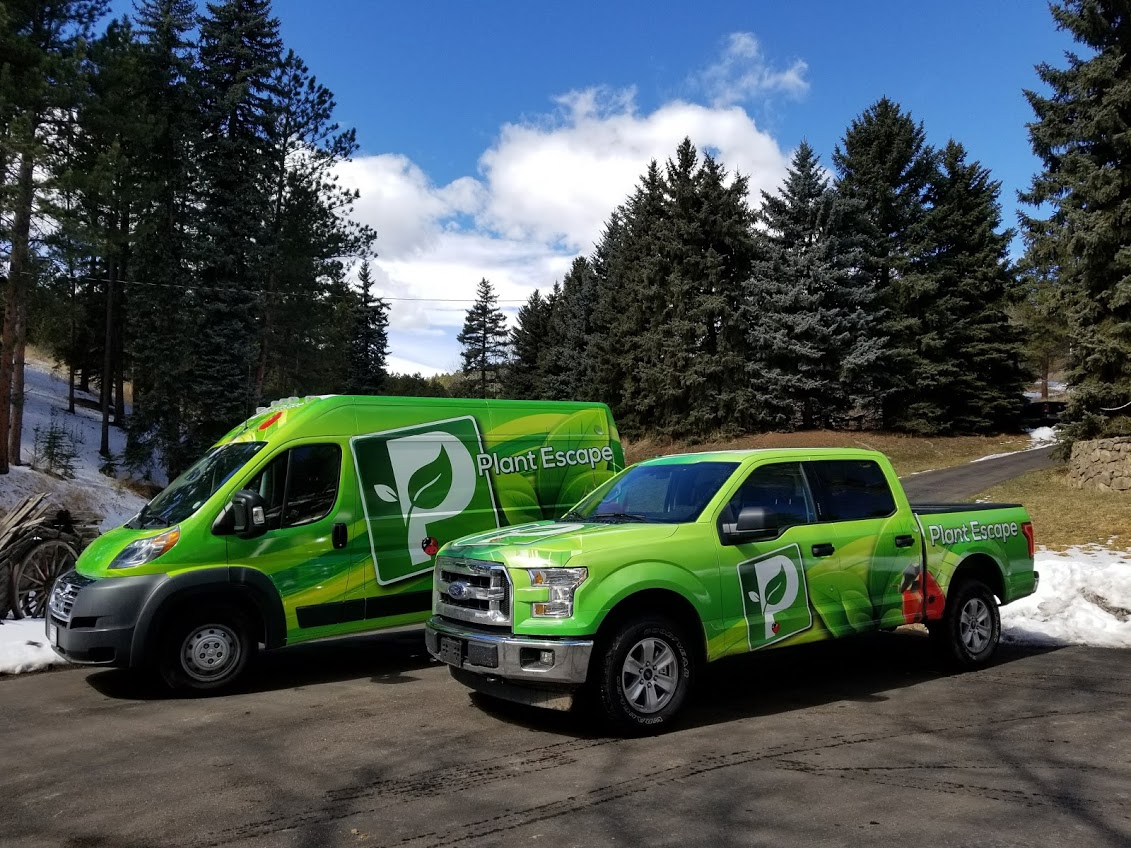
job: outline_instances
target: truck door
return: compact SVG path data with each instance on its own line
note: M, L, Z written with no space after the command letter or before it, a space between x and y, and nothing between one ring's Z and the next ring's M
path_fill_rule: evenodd
M911 511L899 511L889 485L879 464L871 460L835 460L806 461L803 468L816 500L818 520L811 550L815 560L809 571L811 597L815 609L832 636L840 636L903 623L901 591L908 567L918 568L921 541Z
M739 653L764 647L796 635L795 641L805 641L803 634L813 626L813 618L808 599L806 570L815 562L812 552L816 517L814 502L799 462L780 462L761 465L751 471L720 515L720 536L724 537L732 531L743 509L756 506L766 510L771 527L755 541L726 543L719 549L725 616L730 623L730 632L737 636L724 647L725 653Z
M361 526L355 486L342 486L343 454L340 444L322 442L296 445L277 454L242 487L259 492L266 502L267 532L259 538L247 540L228 536L228 560L231 567L248 567L267 574L282 598L287 626L288 641L327 634L328 626L362 618L361 607L355 612L342 599L348 588L354 558L350 543L362 544L365 538L350 540L347 534L351 527Z

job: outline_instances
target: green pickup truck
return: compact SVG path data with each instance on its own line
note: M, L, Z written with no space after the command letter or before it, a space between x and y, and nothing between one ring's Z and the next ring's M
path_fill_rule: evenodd
M705 663L737 654L924 622L946 659L964 669L989 663L1000 639L999 606L1035 592L1038 577L1033 567L1034 536L1027 512L1019 505L979 504L910 505L888 460L878 452L842 449L704 452L658 458L632 466L604 483L558 521L537 522L460 538L440 550L435 567L433 613L425 628L428 649L461 683L490 695L553 708L569 708L580 691L591 690L610 719L629 731L659 730L678 714Z

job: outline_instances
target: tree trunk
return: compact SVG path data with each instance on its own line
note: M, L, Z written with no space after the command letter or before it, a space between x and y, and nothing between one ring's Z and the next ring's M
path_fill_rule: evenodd
M25 285L17 316L15 347L13 360L12 399L12 416L10 425L9 460L11 465L23 465L21 452L23 415L25 395L25 368L27 321L27 287Z
M1041 391L1041 399L1045 401L1049 400L1049 383L1050 361L1047 357L1042 361L1041 368L1042 382Z
M31 153L25 152L22 156L18 175L12 234L12 249L6 298L2 338L0 346L0 474L8 474L12 454L19 463L19 443L12 452L10 438L13 433L13 422L16 415L20 416L20 425L17 429L22 431L22 394L17 409L13 409L13 381L21 311L26 296L29 267L29 247L30 223L34 193L34 161ZM20 384L22 391L22 357L21 353Z
M107 283L105 333L103 370L101 376L101 411L102 415L100 453L105 459L110 457L109 440L109 426L111 391L113 380L113 331L114 327L113 312L114 287L117 271L117 258L111 260Z
M119 294L115 323L113 352L115 381L114 386L114 424L120 428L125 426L124 375L124 344L126 301L126 291L124 286ZM119 231L119 249L120 253L119 280L129 280L129 206L127 202L121 217Z

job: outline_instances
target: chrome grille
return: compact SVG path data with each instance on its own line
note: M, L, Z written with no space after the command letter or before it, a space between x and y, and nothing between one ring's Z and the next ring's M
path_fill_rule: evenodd
M59 577L53 586L48 605L51 614L65 623L69 623L76 596L82 587L92 582L91 578L86 578L74 571L70 571Z
M456 620L491 626L510 626L512 619L512 592L509 577L504 566L498 563L451 557L441 557L437 559L435 584L437 596L436 610L439 615Z

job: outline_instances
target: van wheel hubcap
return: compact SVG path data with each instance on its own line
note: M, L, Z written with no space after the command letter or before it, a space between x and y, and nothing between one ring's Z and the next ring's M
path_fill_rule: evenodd
M640 713L651 714L663 709L672 699L677 689L679 678L679 668L675 653L669 644L662 639L651 637L638 641L629 651L625 658L620 676L622 690L629 704Z
M979 654L986 648L990 641L992 634L992 627L990 610L982 599L972 597L963 607L960 619L960 638L967 649L974 654Z
M227 673L238 661L240 654L240 645L238 639L231 629L223 625L210 624L195 628L189 633L183 644L180 656L183 669L193 679L204 682L213 681Z

